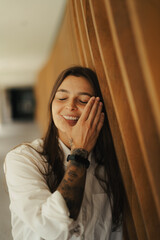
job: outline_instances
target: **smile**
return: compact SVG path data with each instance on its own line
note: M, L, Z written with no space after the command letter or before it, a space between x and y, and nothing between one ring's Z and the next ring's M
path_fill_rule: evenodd
M68 116L63 115L63 117L67 120L72 120L77 121L79 118L80 117Z

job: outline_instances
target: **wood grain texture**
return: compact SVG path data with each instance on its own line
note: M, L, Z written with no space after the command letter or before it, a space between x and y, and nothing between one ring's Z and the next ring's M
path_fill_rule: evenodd
M78 64L92 68L97 72L106 108L117 154L126 192L124 232L124 239L154 240L159 239L160 233L160 126L160 70L159 66L160 60L160 2L156 0L152 0L148 1L144 0L98 0L69 0L68 2L64 20L49 60L44 68L39 75L39 79L36 86L37 102L37 118L42 128L46 129L47 122L46 120L47 104L53 84L60 71L69 66Z

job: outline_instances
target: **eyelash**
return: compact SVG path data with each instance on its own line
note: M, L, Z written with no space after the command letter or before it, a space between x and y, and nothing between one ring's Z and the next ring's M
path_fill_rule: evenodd
M83 104L87 104L89 102L87 101L83 101L79 100L79 102Z
M68 99L66 98L59 98L58 100L62 101Z
M78 101L82 104L87 104L88 102L89 101L84 101L80 100ZM67 99L68 98L60 98L57 100L63 101Z

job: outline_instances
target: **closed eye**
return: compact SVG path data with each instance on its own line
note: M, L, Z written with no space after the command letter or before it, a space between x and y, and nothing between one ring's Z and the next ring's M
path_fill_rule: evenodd
M62 101L68 99L66 98L58 98L58 100Z
M89 101L85 101L79 100L79 102L83 104L87 104L88 102Z

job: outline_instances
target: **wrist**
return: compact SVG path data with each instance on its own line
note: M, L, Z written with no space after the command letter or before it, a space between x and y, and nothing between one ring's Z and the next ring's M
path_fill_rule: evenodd
M75 148L71 149L71 154L80 156L87 159L89 154L88 151L82 148Z
M84 158L85 157L88 157L89 154L87 150L82 147L84 146L76 146L78 145L74 143L72 138L69 138L69 143L71 151L72 154L73 151L77 151L74 153L73 154L77 153L76 154L80 155L83 154L81 155L85 154Z
M89 168L90 163L88 159L88 151L84 150L86 149L78 148L76 148L72 150L70 155L68 155L67 160L67 161L71 160L73 163L73 161L77 163L85 166L87 170L88 166Z

